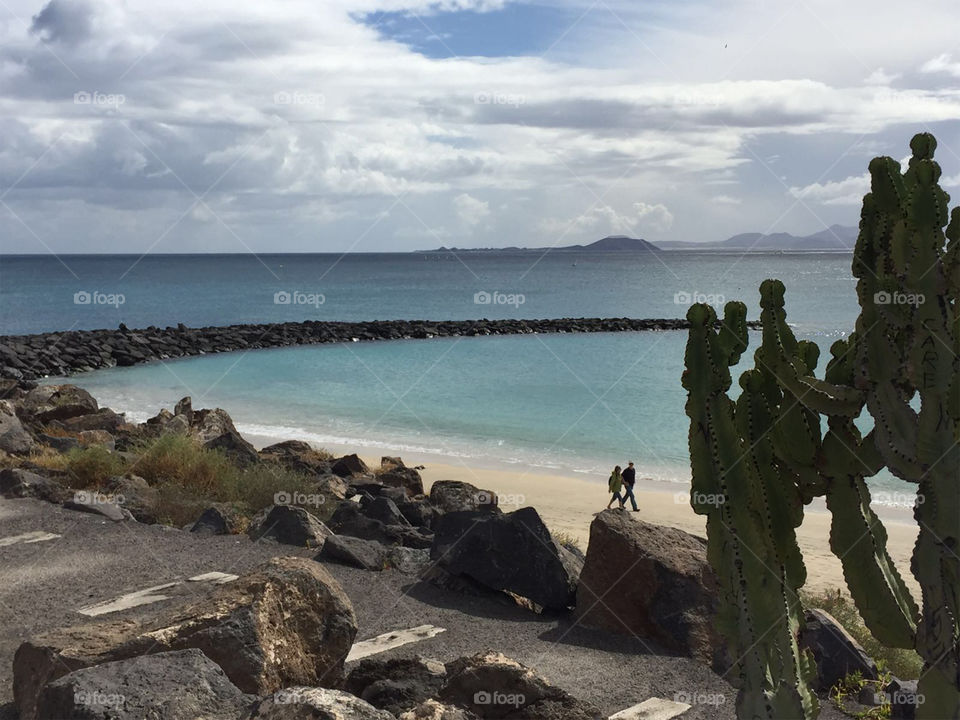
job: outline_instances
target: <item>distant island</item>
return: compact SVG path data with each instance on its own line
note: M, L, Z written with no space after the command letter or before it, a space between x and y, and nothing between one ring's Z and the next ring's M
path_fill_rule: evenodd
M789 233L742 233L722 241L702 243L679 241L662 241L656 246L662 250L691 250L782 251L833 251L850 252L854 249L859 231L856 226L844 226L836 224L818 232L803 236L796 236Z
M679 251L714 251L763 252L779 251L800 252L852 252L859 232L857 227L851 226L834 225L811 235L797 236L784 232L767 234L755 232L738 234L722 241L712 242L662 241L656 244L642 239L619 235L608 236L587 245L532 247L474 248L442 247L417 253L501 253L505 252L526 253L544 252L559 253L649 253Z
M645 240L621 235L614 235L605 237L587 245L581 245L534 247L519 247L515 246L499 248L453 248L442 247L432 250L418 252L438 253L443 252L472 253L503 252L614 252L618 253L657 252L660 248Z

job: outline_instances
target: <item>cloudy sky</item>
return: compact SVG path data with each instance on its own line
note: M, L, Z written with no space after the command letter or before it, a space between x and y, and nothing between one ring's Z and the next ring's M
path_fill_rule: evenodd
M960 195L960 57L955 0L921 0L913 4L856 0L732 0L707 3L682 0L558 0L539 2L500 0L276 0L269 2L157 0L0 0L0 252L114 252L379 251L451 246L583 244L608 234L695 241L717 240L742 231L813 232L833 223L856 224L868 158L881 153L902 158L915 131L935 132L947 190Z

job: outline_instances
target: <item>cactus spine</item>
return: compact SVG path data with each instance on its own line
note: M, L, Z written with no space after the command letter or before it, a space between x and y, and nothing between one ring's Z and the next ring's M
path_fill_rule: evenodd
M795 640L804 621L797 593L806 577L795 531L803 520L803 505L822 495L832 516L830 546L842 563L846 584L867 626L879 641L894 647L915 647L926 662L918 689L926 701L917 708L917 718L960 718L960 307L960 207L948 217L949 196L937 185L941 170L933 158L936 140L922 133L911 141L913 156L905 173L891 157L870 162L871 192L864 197L853 268L861 311L850 338L834 343L822 380L815 375L820 350L813 342L797 341L785 320L783 283L770 279L761 285L762 342L754 355L755 365L740 376L741 394L735 403L728 396L731 372L748 346L743 303L728 303L719 329L712 307L693 305L682 383L688 392L693 509L707 518L708 556L723 588L718 623L731 645L742 679L736 707L740 718L814 718L818 701L808 686L815 668ZM920 530L910 568L923 591L919 609L887 552L885 528L871 508L867 479L885 467L901 479L917 484L915 515ZM865 410L874 418L874 428L864 437L853 421ZM720 496L725 502L707 505L701 499Z

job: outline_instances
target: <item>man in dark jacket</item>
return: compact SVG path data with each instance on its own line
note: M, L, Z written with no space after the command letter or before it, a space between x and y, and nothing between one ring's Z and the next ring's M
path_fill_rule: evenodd
M625 505L629 498L632 507L632 511L636 512L639 511L633 490L636 478L636 473L633 462L629 462L627 468L622 471L623 487L623 504Z

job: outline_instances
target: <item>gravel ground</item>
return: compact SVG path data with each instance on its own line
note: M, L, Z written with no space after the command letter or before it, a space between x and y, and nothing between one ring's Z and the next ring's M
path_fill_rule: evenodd
M636 639L588 630L573 625L569 614L540 615L485 599L467 597L442 590L395 571L373 573L324 562L353 601L360 625L358 641L390 631L431 623L447 630L436 637L385 653L381 657L423 655L445 661L493 648L535 669L577 697L591 701L610 714L653 696L671 699L678 695L725 700L718 704L695 704L683 717L690 720L722 720L734 717L735 689L700 662L668 655ZM183 531L133 523L109 523L93 515L72 511L37 500L0 500L0 538L41 530L63 536L52 541L0 546L0 720L15 717L12 707L12 657L19 644L29 636L51 628L90 621L76 609L134 591L212 571L238 574L276 555L313 556L313 551L268 543L252 543L245 537L227 536L202 538ZM174 590L180 597L114 614L108 617L147 615L168 604L183 602L182 595L204 594L208 589L190 582ZM822 718L843 717L825 703Z

